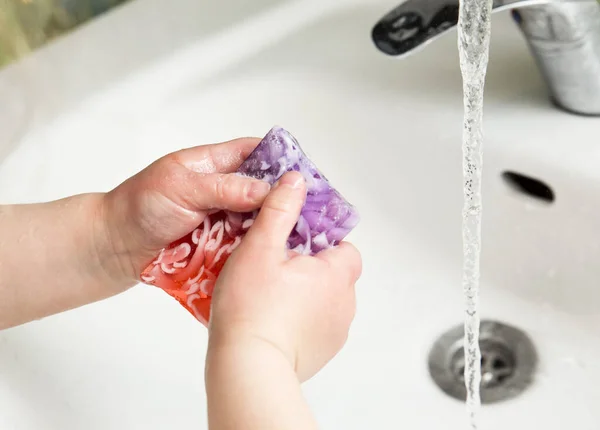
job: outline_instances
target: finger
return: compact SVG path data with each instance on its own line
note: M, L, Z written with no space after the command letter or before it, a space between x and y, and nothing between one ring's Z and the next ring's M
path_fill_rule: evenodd
M182 158L176 158L174 153L160 159L130 179L118 188L128 188L133 194L150 191L163 197L169 202L188 211L197 212L213 209L224 209L242 212L257 209L262 204L270 189L269 184L263 181L230 173L202 173L192 170L181 163Z
M231 174L214 173L212 174L198 174L188 183L181 183L172 199L181 201L181 206L196 212L214 209L227 210L238 212L247 212L258 208L266 198L271 188L267 182Z
M265 250L271 250L283 259L286 254L282 251L291 232L299 217L305 196L305 180L298 172L289 172L282 177L269 194L263 204L257 218L248 232L243 242L244 246L259 247Z
M257 146L260 141L260 138L241 138L221 143L200 146L184 149L171 154L166 157L170 157L187 168L198 173L230 173L235 171Z
M343 242L336 247L325 250L317 254L317 257L328 262L331 268L342 276L347 276L350 283L352 286L358 280L362 272L362 259L359 251L355 246L348 242Z

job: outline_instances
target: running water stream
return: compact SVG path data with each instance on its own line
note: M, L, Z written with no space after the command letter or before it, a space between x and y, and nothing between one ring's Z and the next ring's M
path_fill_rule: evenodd
M489 43L491 31L492 0L461 0L459 9L458 40L460 63L463 80L464 106L463 145L464 206L463 211L463 290L465 298L465 381L467 392L466 404L471 429L477 429L477 416L480 405L481 357L479 346L479 329L480 321L478 309L479 294L482 204L481 191L482 165L482 122L484 85L489 53Z

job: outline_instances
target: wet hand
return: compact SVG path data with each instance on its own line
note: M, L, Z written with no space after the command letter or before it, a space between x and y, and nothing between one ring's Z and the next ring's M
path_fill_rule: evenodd
M294 172L285 175L267 197L256 220L239 246L227 262L217 282L212 304L212 317L209 326L209 354L217 354L231 343L245 344L250 348L271 348L281 354L295 370L301 382L308 379L321 369L344 346L355 311L355 284L361 273L361 256L349 242L313 256L301 256L285 249L286 241L299 216L306 192L302 176Z
M100 261L112 278L121 282L133 282L162 249L196 228L211 211L226 209L238 212L250 211L259 208L271 188L264 182L232 174L257 145L261 139L243 138L223 143L196 147L170 154L158 160L105 195L103 201L97 238Z

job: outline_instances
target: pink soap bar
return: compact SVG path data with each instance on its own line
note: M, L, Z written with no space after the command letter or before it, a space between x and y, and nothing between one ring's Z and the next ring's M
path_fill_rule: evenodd
M274 184L285 173L292 170L300 172L305 177L307 188L307 197L296 225L287 241L287 248L302 254L313 255L320 251L337 245L358 223L359 217L355 208L347 202L308 158L292 135L280 127L273 127L239 168L237 173ZM210 303L216 280L228 258L241 242L259 212L243 213L220 211L210 215L192 232L163 249L156 259L141 273L141 280L145 283L159 287L175 298L202 323L207 325L210 317Z

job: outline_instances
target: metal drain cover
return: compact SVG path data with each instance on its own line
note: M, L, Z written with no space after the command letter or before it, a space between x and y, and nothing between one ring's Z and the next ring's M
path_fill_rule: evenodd
M516 397L528 388L533 381L537 363L537 354L533 344L527 335L519 329L496 321L484 320L480 326L480 334L481 364L482 378L480 391L482 403L487 404L501 401ZM466 400L466 389L464 383L464 367L465 363L463 343L464 327L460 325L453 328L437 339L430 352L428 361L429 371L435 383L447 394L462 401Z

